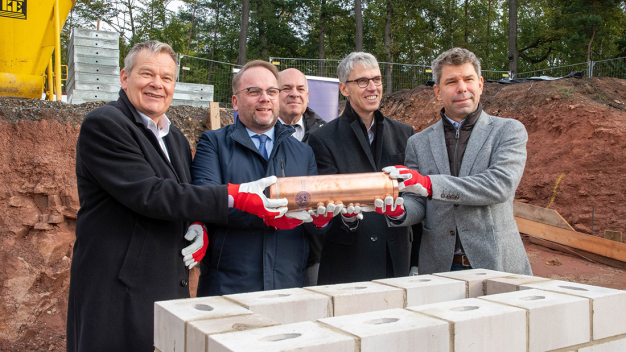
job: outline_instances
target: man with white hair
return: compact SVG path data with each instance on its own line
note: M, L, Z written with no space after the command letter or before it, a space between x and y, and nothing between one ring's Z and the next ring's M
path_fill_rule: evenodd
M383 80L376 58L369 53L353 52L341 61L337 69L340 92L348 99L343 114L310 135L309 144L314 150L319 174L339 174L379 172L386 166L400 165L403 161L407 140L415 132L412 127L384 116L379 109L381 101ZM409 228L389 228L384 214L395 216L402 214L402 205L388 197L386 204L374 212L360 215L359 205L348 206L348 212L335 219L325 236L320 263L318 284L330 284L364 281L408 275L411 240Z

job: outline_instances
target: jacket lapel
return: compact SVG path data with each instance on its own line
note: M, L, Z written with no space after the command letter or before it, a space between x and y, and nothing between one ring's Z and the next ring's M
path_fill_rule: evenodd
M168 159L161 147L158 141L156 136L147 128L138 113L136 109L130 102L126 94L123 90L120 90L119 95L125 106L125 113L129 118L133 119L139 128L149 140L163 161L167 164L174 174L178 182L181 182L179 175L174 168L172 164ZM166 143L167 147L174 144L171 139L167 139L167 138L170 135L166 136ZM176 153L170 152L170 159L172 155L177 156Z
M381 160L383 152L384 126L385 126L384 119L382 112L380 117L376 116L380 112L376 110L375 121L376 126L375 135L375 141L374 139L376 153L375 158L375 170L380 172L381 168Z
M444 133L443 124L441 120L437 123L430 127L428 134L429 144L430 142L430 148L434 158L436 166L440 174L446 175L450 175L450 167L449 165Z
M238 143L244 146L254 152L257 153L262 160L265 160L258 149L255 145L248 133L244 125L238 119L236 123L235 129L231 135L231 138Z
M171 165L175 172L178 178L178 182L191 183L190 171L188 167L183 164L183 160L185 151L177 150L177 143L175 142L173 134L171 130L173 126L173 124L170 128L170 133L164 137L165 141L169 154L171 161Z
M491 121L491 117L483 111L475 124L475 125L469 139L463 158L459 175L460 177L469 175L471 168L477 157L479 152L490 134L493 127Z
M369 142L366 138L362 131L359 121L355 119L350 125L363 151L366 155L373 169L376 170L376 166Z

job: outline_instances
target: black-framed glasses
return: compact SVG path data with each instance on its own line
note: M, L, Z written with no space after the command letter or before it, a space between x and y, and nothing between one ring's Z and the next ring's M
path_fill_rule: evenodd
M264 90L262 88L256 87L247 87L235 93L235 95L245 90L247 91L247 95L251 97L260 97L262 94ZM281 90L282 89L276 88L269 88L265 90L265 91L270 98L277 98Z
M368 84L369 86L369 81L372 81L375 86L381 86L384 78L384 76L375 76L377 77L369 78L359 78L354 80L350 80L346 81L346 83L355 82L359 88L367 88Z

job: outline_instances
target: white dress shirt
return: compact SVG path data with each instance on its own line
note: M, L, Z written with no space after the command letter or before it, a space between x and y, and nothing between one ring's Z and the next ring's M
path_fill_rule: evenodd
M137 111L146 126L156 137L158 141L161 148L169 161L171 161L169 154L167 150L166 145L163 138L169 133L171 122L164 114L159 120L158 125L150 118L141 112Z

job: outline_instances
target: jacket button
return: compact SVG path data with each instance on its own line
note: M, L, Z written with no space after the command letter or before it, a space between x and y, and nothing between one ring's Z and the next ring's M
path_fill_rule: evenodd
M182 285L180 286L186 287L188 285L188 281L186 279L182 279L180 283Z
M445 198L445 194L441 194L441 198Z
M458 194L455 198L455 199L459 199L459 198Z
M371 241L374 242L378 240L378 237L374 235L375 236L371 236Z
M455 235L455 231L451 230L450 232L451 233L449 234L454 236Z

